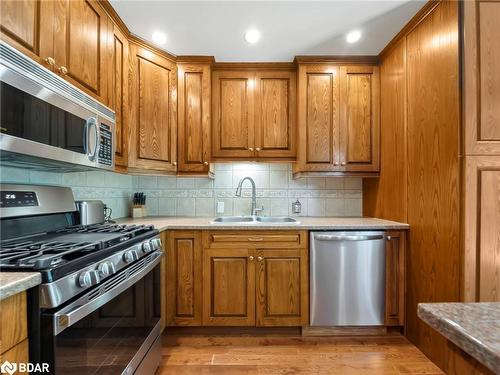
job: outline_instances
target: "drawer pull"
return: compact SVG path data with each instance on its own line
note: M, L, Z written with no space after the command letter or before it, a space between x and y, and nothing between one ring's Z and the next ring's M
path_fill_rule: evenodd
M261 237L248 237L248 241L256 242L261 241L263 241L263 238Z

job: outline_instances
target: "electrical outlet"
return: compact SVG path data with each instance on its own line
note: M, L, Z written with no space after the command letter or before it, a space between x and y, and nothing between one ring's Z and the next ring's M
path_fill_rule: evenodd
M220 201L217 202L217 206L216 210L217 214L223 214L224 212L224 202Z

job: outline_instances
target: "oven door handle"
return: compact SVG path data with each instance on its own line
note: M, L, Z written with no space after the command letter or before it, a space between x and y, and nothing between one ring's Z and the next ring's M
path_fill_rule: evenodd
M163 253L161 252L155 252L150 255L157 255L153 260L148 263L141 269L128 277L134 266L127 269L123 272L119 273L100 285L99 288L105 289L108 285L118 284L109 290L103 293L97 297L87 302L82 303L81 299L86 299L88 294L93 294L94 290L87 293L79 299L57 312L53 313L53 319L54 335L58 335L62 331L76 323L110 301L124 291L129 288L140 280L160 263ZM127 272L125 279L123 275ZM123 281L119 279L124 278Z

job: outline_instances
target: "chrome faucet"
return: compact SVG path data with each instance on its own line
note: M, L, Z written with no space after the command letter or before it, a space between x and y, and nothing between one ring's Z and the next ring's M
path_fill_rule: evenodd
M256 205L256 186L254 180L250 177L246 176L248 177L245 177L240 180L236 189L235 196L237 197L241 197L242 189L242 185L245 180L246 180L250 181L252 188L252 199L251 212L251 216L256 216L258 212L263 210L263 207L257 208Z

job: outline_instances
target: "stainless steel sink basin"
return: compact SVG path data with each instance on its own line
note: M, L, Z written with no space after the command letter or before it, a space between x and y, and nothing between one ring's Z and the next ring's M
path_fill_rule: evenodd
M212 223L245 223L252 222L255 220L251 217L233 216L229 216L225 217L218 217L213 220L212 219Z
M246 216L229 216L225 217L218 217L211 221L212 224L231 223L236 224L240 223L257 224L261 223L264 224L266 223L271 224L296 224L300 223L295 219L290 217L281 217L259 216L254 217Z
M257 218L256 216L256 221L264 223L296 223L297 221L296 219L289 217L278 217L262 216L258 216Z

